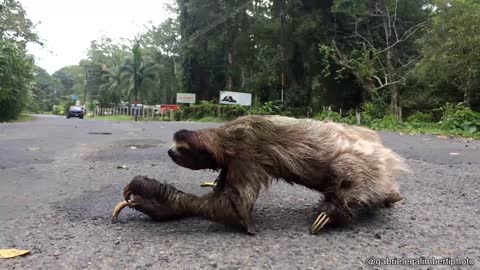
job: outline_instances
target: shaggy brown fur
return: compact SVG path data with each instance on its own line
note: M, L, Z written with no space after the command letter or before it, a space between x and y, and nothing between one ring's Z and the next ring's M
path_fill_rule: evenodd
M195 170L204 169L221 169L214 192L201 197L179 191L167 184L163 184L145 177L138 176L124 189L127 201L133 193L133 199L138 202L134 207L158 220L189 216L197 216L228 224L241 224L247 231L251 231L251 213L261 189L268 187L273 179L280 179L292 184L298 184L323 193L325 198L319 210L327 214L331 224L344 225L351 221L353 207L384 207L400 200L399 187L395 179L397 173L408 170L402 159L383 145L377 133L368 129L330 122L324 122L307 119L297 119L279 116L246 116L227 123L221 127L194 131L180 130L174 134L175 144L169 149L169 154L173 161L181 166Z

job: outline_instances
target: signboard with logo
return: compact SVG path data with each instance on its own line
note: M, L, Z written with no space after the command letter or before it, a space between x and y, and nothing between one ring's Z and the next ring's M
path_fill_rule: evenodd
M188 93L177 93L177 95L176 99L177 103L185 103L194 104L196 101L196 94Z
M219 100L220 104L233 104L245 106L251 106L252 102L252 94L250 93L235 92L227 91L220 91L220 98Z

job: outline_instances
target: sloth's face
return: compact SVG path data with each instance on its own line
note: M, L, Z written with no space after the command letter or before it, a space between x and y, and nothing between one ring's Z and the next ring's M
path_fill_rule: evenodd
M177 165L188 168L193 170L208 169L216 169L216 163L212 155L203 147L202 147L197 143L195 143L195 135L193 131L181 130L174 134L174 139L175 143L169 148L168 153L170 157Z

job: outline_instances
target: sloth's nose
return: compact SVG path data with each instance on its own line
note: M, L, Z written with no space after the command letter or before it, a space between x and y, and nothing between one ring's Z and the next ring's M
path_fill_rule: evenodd
M175 151L173 149L169 149L168 151L168 155L171 157L174 157Z

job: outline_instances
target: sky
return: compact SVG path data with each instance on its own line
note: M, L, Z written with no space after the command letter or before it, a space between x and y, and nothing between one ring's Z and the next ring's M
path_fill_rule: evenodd
M50 74L65 66L78 64L80 60L86 58L86 52L92 40L98 39L104 35L115 39L122 38L132 38L144 29L144 25L149 22L158 24L168 18L168 13L163 5L173 0L45 0L19 0L26 11L29 18L36 24L35 30L45 44L43 48L38 45L28 45L29 52L35 55L37 65L47 70Z

